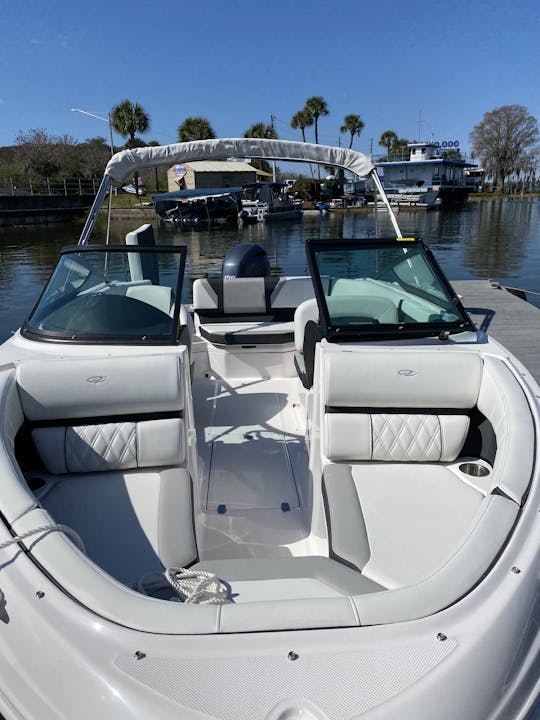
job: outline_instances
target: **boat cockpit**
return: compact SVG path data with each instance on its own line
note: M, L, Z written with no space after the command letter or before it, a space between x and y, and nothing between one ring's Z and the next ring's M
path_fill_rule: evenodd
M507 360L483 342L429 250L418 240L405 238L307 242L310 277L270 277L263 248L244 247L219 277L194 280L192 305L181 304L186 248L153 245L144 226L128 236L128 244L67 248L41 297L13 344L26 347L25 360L0 367L2 512L14 535L21 537L29 557L70 596L96 614L133 629L166 634L220 633L375 625L413 620L442 611L471 592L499 559L519 517L535 464L535 432L528 393ZM74 544L68 527L81 538Z

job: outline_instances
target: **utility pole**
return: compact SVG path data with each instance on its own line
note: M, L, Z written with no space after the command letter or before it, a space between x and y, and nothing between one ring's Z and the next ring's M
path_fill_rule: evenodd
M422 127L425 122L422 117L422 111L420 108L419 113L419 118L417 122L418 124L418 141L420 142L422 138Z
M276 163L274 159L272 162L272 173L273 181L275 184L276 180ZM270 116L271 122L272 136L274 136L275 132L274 123L276 119L276 118L272 113Z

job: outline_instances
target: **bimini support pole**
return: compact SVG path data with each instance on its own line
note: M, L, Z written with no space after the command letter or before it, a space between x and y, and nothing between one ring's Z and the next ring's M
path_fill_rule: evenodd
M78 245L86 245L91 234L102 204L112 185L111 179L106 175L105 175L98 190L95 198L90 210L79 240Z
M399 238L403 237L396 218L385 192L375 167L370 173L377 190L381 197L387 209L393 226L396 233L396 237ZM375 200L376 203L376 197Z

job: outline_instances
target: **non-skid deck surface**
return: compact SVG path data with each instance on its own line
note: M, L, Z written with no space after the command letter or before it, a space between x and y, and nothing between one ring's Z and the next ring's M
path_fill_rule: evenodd
M281 508L284 502L292 508L299 507L299 498L295 480L295 467L299 447L304 445L303 429L300 425L300 414L291 401L288 391L294 388L294 381L286 380L258 380L237 381L227 385L219 381L207 381L197 394L196 409L200 454L204 458L207 487L206 508L210 510L223 506L227 509L254 508L262 509Z
M229 384L221 380L204 379L195 383L193 387L199 455L202 461L201 486L203 513L202 525L199 529L199 546L202 557L238 557L258 555L267 556L290 554L283 546L303 542L307 534L304 524L303 499L307 485L308 457L305 445L305 431L294 378L293 379L235 380Z

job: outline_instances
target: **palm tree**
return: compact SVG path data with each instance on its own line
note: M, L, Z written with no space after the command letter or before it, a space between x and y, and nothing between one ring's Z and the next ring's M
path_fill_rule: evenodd
M392 130L388 130L383 132L379 140L379 145L386 148L387 152L387 159L389 158L391 149L398 141L398 137L396 133Z
M136 137L136 133L146 133L150 128L150 117L139 103L132 103L129 99L125 99L111 109L111 122L114 129L123 137L129 137L125 144L126 148L139 147L142 141ZM138 173L135 173L135 185L137 197L139 193L138 178Z
M314 123L314 118L312 114L308 108L304 107L303 109L299 111L292 117L290 125L294 129L300 129L302 133L303 142L306 143L305 130L306 127L311 127Z
M200 140L212 139L216 137L214 130L207 119L203 117L194 117L187 117L182 124L178 128L178 142L186 142Z
M273 125L272 124L268 125L261 121L253 124L245 132L243 137L248 138L278 139L278 136ZM260 160L252 160L252 166L268 173L271 169L270 164L261 158Z
M329 112L327 104L323 97L319 96L314 96L306 100L305 109L309 111L313 118L315 129L315 143L318 144L318 120L320 116L327 116Z
M258 122L251 125L245 132L243 137L248 138L278 139L278 136L273 125L268 125L263 122Z
M126 148L129 148L135 139L136 133L146 133L150 128L150 117L139 103L133 103L129 100L125 99L111 109L111 121L114 129L123 137L128 137L129 139L126 143Z
M340 128L340 133L350 133L349 149L353 148L352 147L353 141L355 135L359 136L361 132L365 125L360 116L355 114L348 114L344 119L344 124Z

